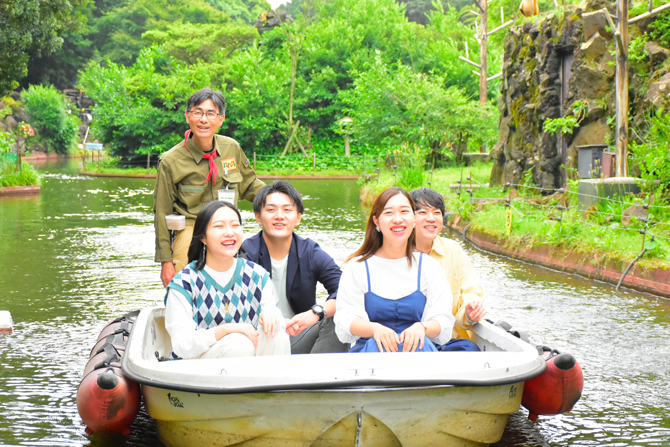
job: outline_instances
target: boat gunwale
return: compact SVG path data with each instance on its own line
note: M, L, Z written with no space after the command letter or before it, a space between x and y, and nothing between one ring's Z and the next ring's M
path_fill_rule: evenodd
M436 389L447 387L492 387L510 385L524 382L542 374L547 367L546 362L539 354L537 358L538 365L531 370L514 376L495 379L474 380L470 379L395 379L367 377L348 379L344 385L340 379L329 386L327 381L316 383L293 383L285 385L263 385L239 387L207 387L166 382L148 378L132 371L130 364L130 355L123 355L121 363L123 372L131 379L141 385L170 390L211 395L261 393L357 393ZM133 334L140 327L145 328L144 324L137 324L140 316L133 326L129 337L125 353L131 353L131 345L134 340Z

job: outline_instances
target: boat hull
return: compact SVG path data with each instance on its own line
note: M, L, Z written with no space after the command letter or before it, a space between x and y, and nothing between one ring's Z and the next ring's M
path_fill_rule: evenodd
M349 353L163 361L171 349L171 341L164 325L164 309L154 308L142 312L135 323L122 363L124 373L141 385L148 414L156 420L160 440L169 447L194 446L379 446L480 446L497 442L502 436L509 415L520 408L525 381L537 376L545 370L546 364L533 347L489 323L480 323L474 328L475 340L482 352L382 353Z
M403 446L407 447L432 445L447 446L481 446L496 442L501 438L510 414L519 410L524 383L518 383L488 387L464 387L442 386L417 388L290 391L262 393L232 394L207 394L170 390L148 386L142 386L148 414L157 421L158 434L162 442L169 447L202 446L315 446Z

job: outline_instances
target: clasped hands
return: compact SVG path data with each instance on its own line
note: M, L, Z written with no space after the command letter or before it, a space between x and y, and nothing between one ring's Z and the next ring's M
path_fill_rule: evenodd
M397 352L399 344L404 343L402 352L414 352L418 349L423 349L426 334L424 325L420 322L416 322L398 335L394 330L375 322L375 328L373 337L381 353L382 352Z
M221 333L217 335L217 340L230 333L239 333L248 337L253 343L256 348L257 344L259 333L253 325L249 323L230 323L228 324L218 326L217 329L221 328ZM268 337L274 337L280 328L281 321L279 316L263 312L260 316L258 321L263 330Z

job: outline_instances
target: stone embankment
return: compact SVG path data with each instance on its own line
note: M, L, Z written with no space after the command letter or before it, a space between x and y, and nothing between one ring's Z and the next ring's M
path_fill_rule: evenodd
M509 246L504 239L499 239L477 230L468 231L468 224L457 216L448 226L453 230L459 233L462 238L482 250L526 262L557 270L616 285L619 281L628 264L615 260L607 259L596 253L586 255L557 247L548 245L524 246ZM621 285L627 288L660 296L670 298L670 270L661 268L643 268L635 265L627 275Z

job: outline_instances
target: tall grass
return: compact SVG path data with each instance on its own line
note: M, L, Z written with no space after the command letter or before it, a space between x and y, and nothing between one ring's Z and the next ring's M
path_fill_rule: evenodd
M16 170L16 163L3 158L0 173L0 187L25 186L31 186L40 185L41 179L39 172L31 165L27 163L22 163L20 172Z

